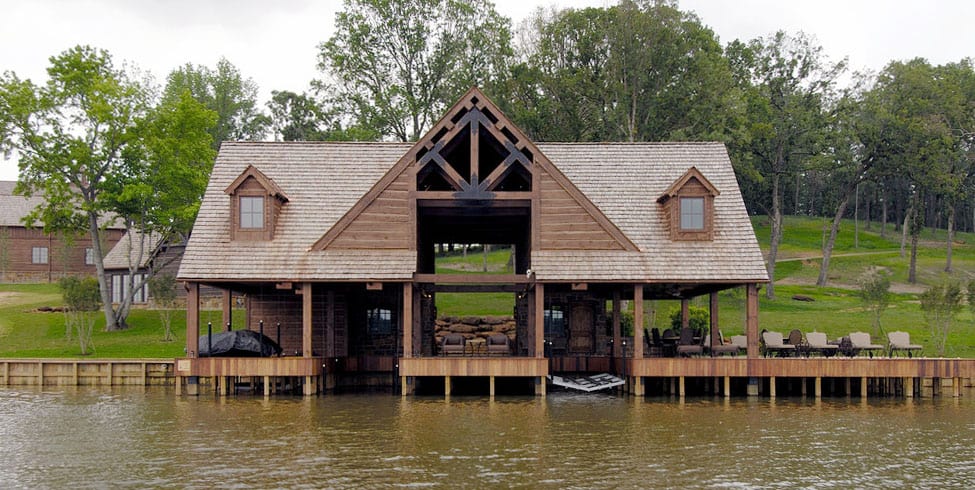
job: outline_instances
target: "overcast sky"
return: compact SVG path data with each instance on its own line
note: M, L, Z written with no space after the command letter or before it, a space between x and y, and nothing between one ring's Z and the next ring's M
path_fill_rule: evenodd
M223 55L260 86L262 98L267 99L271 90L306 91L310 80L317 77L317 45L331 35L335 13L341 8L341 1L277 0L0 0L0 70L16 72L20 77L43 82L49 57L77 44L87 44L109 50L117 62L124 60L152 73L161 85L170 70L187 62L212 66ZM975 56L975 0L680 0L680 9L697 12L703 23L711 27L723 44L736 39L749 39L770 34L776 30L803 31L814 36L833 61L848 57L852 68L880 70L888 61L924 57L936 65ZM604 0L496 0L497 10L517 23L541 6L577 7L610 5L617 2ZM0 180L14 180L17 172L15 162L0 160Z

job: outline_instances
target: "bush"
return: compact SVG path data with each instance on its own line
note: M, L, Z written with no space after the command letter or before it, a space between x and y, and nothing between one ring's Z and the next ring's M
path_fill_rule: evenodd
M710 317L708 309L703 307L689 306L689 327L702 335L706 335L709 330ZM682 326L681 317L681 309L678 308L670 312L671 328L679 332Z
M70 325L73 325L77 333L81 351L81 355L87 355L89 348L93 350L92 335L96 313L101 306L101 299L99 286L97 280L92 277L80 278L68 276L61 279L59 284L66 307L66 317Z

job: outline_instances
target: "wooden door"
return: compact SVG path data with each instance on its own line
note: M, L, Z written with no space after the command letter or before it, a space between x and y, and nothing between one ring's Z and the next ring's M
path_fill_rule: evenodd
M593 343L593 313L592 308L587 305L574 305L571 310L569 330L569 352L573 354L588 354L592 353Z

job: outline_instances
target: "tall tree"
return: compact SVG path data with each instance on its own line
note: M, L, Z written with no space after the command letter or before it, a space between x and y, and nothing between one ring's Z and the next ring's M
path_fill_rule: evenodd
M353 116L356 124L376 131L383 136L405 141L416 140L442 113L447 105L474 84L490 89L505 75L511 57L509 21L497 13L490 0L345 0L343 11L336 15L336 31L329 40L320 45L319 67L326 75L325 85L334 82L339 98Z
M747 138L735 144L741 167L752 167L743 173L760 176L760 181L768 199L759 205L765 207L771 223L771 232L768 259L768 272L772 280L766 290L767 298L774 298L774 277L779 245L782 239L783 191L785 177L793 176L800 170L804 160L820 151L823 136L827 129L829 114L824 109L833 92L835 79L845 68L845 62L832 64L826 60L820 47L802 33L793 36L780 31L769 37L752 40L746 44L737 40L729 45L728 52L745 95L747 110Z
M193 98L217 114L217 121L210 131L213 149L218 150L222 141L235 140L259 140L263 138L270 122L269 118L259 110L257 102L258 86L252 79L243 77L238 68L225 58L221 58L214 68L189 63L172 71L168 76L162 99L171 103L177 103L184 92L189 92Z
M320 104L307 94L300 94L289 91L272 91L272 98L267 104L270 115L270 125L275 139L280 139L284 141L321 141L327 139L327 132L328 118Z
M207 173L213 153L202 154L196 148L200 140L209 153L209 136L204 129L213 119L193 123L191 118L182 116L166 122L165 111L153 110L151 86L135 79L126 71L115 67L109 52L85 46L78 46L51 58L46 85L38 86L9 72L0 79L0 115L3 150L19 152L20 179L16 191L25 195L42 194L45 203L25 217L27 224L42 223L47 233L87 231L90 236L107 331L124 328L124 318L113 307L104 268L103 224L118 217L127 219L130 215L124 194L141 194L158 222L191 222L196 213L190 200L199 199L199 195L173 200L173 192L182 192L192 184L173 165L177 162L205 160ZM142 180L136 177L145 174L146 170L173 175L168 185L162 185L159 180ZM191 208L176 206L180 201Z

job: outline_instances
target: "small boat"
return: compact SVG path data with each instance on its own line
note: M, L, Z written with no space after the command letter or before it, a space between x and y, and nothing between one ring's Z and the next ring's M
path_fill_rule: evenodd
M282 349L278 344L266 336L258 332L250 330L235 330L237 331L222 332L200 336L198 344L199 357L268 357L282 354Z

